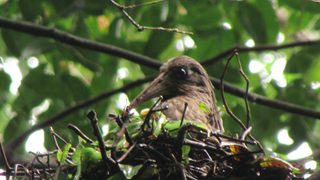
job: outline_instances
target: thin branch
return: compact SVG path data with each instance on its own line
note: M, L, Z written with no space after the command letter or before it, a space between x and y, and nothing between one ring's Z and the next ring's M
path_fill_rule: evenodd
M215 132L211 132L211 135L215 137L220 139L221 138L227 139L229 141L241 143L246 144L257 145L257 142L249 140L244 140L237 138L227 135ZM221 140L220 141L221 143Z
M142 126L141 124L141 128L140 128L142 132L145 132L147 129L149 132L153 132L153 121L152 121L150 126L150 123L151 115L155 112L159 110L154 111L156 110L154 110L157 105L158 107L158 105L163 98L161 95L157 100L152 106L149 110L144 120ZM147 128L144 127L147 126ZM151 127L151 131L150 129Z
M260 52L270 50L275 51L277 50L290 48L297 47L307 46L320 45L320 39L316 39L314 40L297 42L293 42L285 44L279 45L261 45L253 47L237 46L236 46L224 51L221 53L213 57L203 61L201 64L204 66L211 65L216 63L231 55L236 49L239 53L250 52Z
M180 126L180 128L183 124L184 119L185 115L188 105L187 101L186 103L185 101L184 108L181 119Z
M6 172L8 172L6 173L11 172L12 168L9 163L4 149L2 142L0 142L0 152L2 156L2 161L4 162L2 162L5 166Z
M57 140L57 138L54 134L54 130L50 125L50 132L52 136L54 143L54 144L57 150L58 148L60 150L61 149Z
M131 9L144 6L148 5L152 5L157 4L164 1L165 0L156 0L154 1L141 3L139 4L125 5L119 5L121 6L125 9Z
M225 98L224 93L224 77L227 70L231 61L231 60L234 56L234 55L238 57L237 51L235 49L235 53L230 56L227 60L227 62L224 69L220 79L221 83L220 85L221 89L221 94L223 101L223 103L225 106L228 114L241 126L245 134L246 132L249 134L247 134L250 139L256 142L261 151L263 152L263 150L262 146L259 141L258 141L248 132L251 132L247 130L248 126L245 126L241 120L235 115L233 113L228 106L228 105ZM247 78L242 70L241 64L239 60L240 59L237 59L240 67L240 71L245 78L247 82L247 88L245 92L245 96L246 104L247 106L248 92L248 85L249 83ZM247 118L247 124L248 122L249 118L248 120Z
M50 38L55 40L66 44L96 51L101 52L106 54L124 58L138 64L157 69L161 66L161 63L156 60L146 56L130 51L111 45L98 42L87 39L73 35L69 33L59 30L55 28L50 28L26 22L17 22L0 17L0 27L13 30L30 34L34 35L34 36Z
M59 140L63 142L64 144L68 144L70 142L66 142L68 141L66 140L54 131L54 130L51 126L50 131L52 135L56 140L56 141ZM58 149L60 149L59 147Z
M7 149L12 150L16 148L19 145L32 133L37 130L42 129L50 125L60 121L64 119L66 117L86 107L90 106L99 102L111 96L120 92L125 92L130 89L141 85L144 83L151 81L154 77L146 77L148 78L141 79L127 84L121 87L101 94L97 96L80 103L73 106L45 120L37 124L36 124L29 129L24 132L10 142L9 143L6 147Z
M136 142L131 146L130 147L121 157L116 160L117 163L120 163L129 155L136 145Z
M222 99L223 101L223 103L228 114L241 126L243 130L246 130L246 127L240 119L233 113L229 107L224 94L225 90L224 89L224 78L230 63L232 58L234 57L235 53L233 53L227 60L227 62L222 73L221 78L220 76L220 81L221 83L219 87L221 88L220 90Z
M108 158L107 153L106 155L105 145L101 134L98 125L98 121L96 113L94 111L90 111L87 115L87 116L91 123L93 130L93 132L96 137L98 141L100 151L104 164L108 171L108 176L111 170L110 164L113 165L115 165L115 163L112 159Z
M76 126L73 124L68 124L68 128L72 130L73 131L84 140L87 142L85 143L92 144L94 141L91 139Z
M130 23L136 27L138 31L149 30L156 30L170 32L174 32L183 34L187 34L191 35L194 33L190 32L181 30L177 28L173 28L157 27L143 26L136 22L126 10L127 9L137 7L143 5L143 4L136 5L132 5L128 6L121 5L115 1L114 0L110 0L111 3L120 10L125 17L130 21ZM153 2L149 2L149 4L154 3L152 4L159 2L157 1ZM145 2L144 5L147 5Z
M238 50L235 54L236 56L239 68L239 71L242 76L245 80L246 84L246 88L245 92L246 92L244 99L245 99L246 115L246 128L248 128L250 124L250 118L251 112L250 107L248 102L248 98L250 83L249 79L244 72L241 64L239 55Z
M247 136L251 133L252 127L250 126L251 127L247 127L247 128L242 134L240 139L243 140L245 140Z
M124 133L125 137L125 138L127 142L128 142L130 146L133 145L133 141L127 129L127 124L129 121L127 121L123 122L121 117L117 116L115 117L114 118L115 122L116 122L120 129L118 133L117 132L117 136L114 141L112 147L116 147L117 144L121 138ZM127 119L129 120L129 118L125 118L125 120ZM110 115L109 116L110 118Z
M287 102L279 100L276 100L270 99L255 93L248 93L248 100L255 103L269 107L275 109L286 111L294 114L308 116L306 117L310 117L317 118L314 120L320 120L320 112L313 109L307 108L306 108L302 106ZM225 91L233 95L240 97L244 97L246 93L245 91L229 83L225 82L224 81L224 85ZM221 82L220 80L216 78L210 77L210 79L214 86L219 89L220 87Z

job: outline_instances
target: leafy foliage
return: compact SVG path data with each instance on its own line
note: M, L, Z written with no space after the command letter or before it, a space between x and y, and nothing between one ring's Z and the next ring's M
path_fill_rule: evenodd
M193 32L193 35L188 35L159 31L139 31L126 19L122 13L109 2L98 0L70 0L62 1L44 0L40 2L33 0L0 0L0 17L16 21L25 21L42 26L59 29L74 35L119 47L163 61L178 55L188 55L200 61L211 58L228 49L237 45L243 46L253 41L255 45L275 45L304 40L313 40L319 37L320 17L320 5L314 1L294 0L263 1L259 0L239 1L200 1L196 3L186 0L163 1L157 4L141 6L128 11L140 25L174 27ZM157 73L154 69L130 62L125 59L78 47L67 45L51 39L23 33L19 29L15 31L4 28L0 25L0 139L7 144L34 125L42 122L66 109L108 90L116 88L143 77ZM310 45L271 51L240 53L241 64L250 80L250 91L274 99L295 103L316 110L320 111L320 82L319 43ZM256 104L251 104L253 134L267 147L280 154L287 154L303 142L307 142L315 152L320 147L319 123L317 119L295 114ZM86 111L93 108L101 115L122 110L123 106L119 106L119 96L114 96L64 118L61 122L51 125L60 130L62 136L70 140L73 145L79 142L67 129L66 123L74 123L85 132L91 132L89 124L83 117ZM232 62L225 79L243 89L245 84L238 72L237 62ZM240 117L245 117L246 110L242 99L228 94L227 99L230 108ZM221 110L226 130L231 133L238 133L239 129L222 108L221 98L217 89L216 94ZM210 76L219 77L225 65L225 60L205 67ZM277 132L281 129L287 129L294 142L290 145L280 144L277 140ZM54 146L49 130L45 128L45 145L48 150ZM138 87L126 93L131 101L143 87ZM122 4L138 4L148 1L118 1ZM26 154L22 143L17 154ZM101 118L101 124L108 126L110 122ZM283 72L279 67L283 59L285 63ZM46 100L49 105L45 108L40 109ZM15 84L21 83L17 91L14 90ZM9 71L17 67L19 71ZM123 100L122 104L129 104ZM255 63L262 66L253 66Z

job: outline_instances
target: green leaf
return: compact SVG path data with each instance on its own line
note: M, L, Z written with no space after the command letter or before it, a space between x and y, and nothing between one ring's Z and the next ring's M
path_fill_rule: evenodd
M206 124L192 120L183 120L183 124L181 124L181 120L170 120L172 121L168 121L164 123L163 128L164 130L168 131L170 135L174 137L178 135L177 134L182 125L187 124L191 124L195 126L204 130L207 130L207 128Z
M139 179L150 179L150 178L155 176L155 175L159 174L160 170L159 167L155 166L157 165L152 165L147 167L142 167L144 168L140 170L142 171L140 174L140 171L137 177L134 178Z
M24 18L29 21L32 21L38 18L42 15L42 9L41 5L42 3L37 0L20 0L19 3L20 9Z
M11 54L17 57L18 57L22 54L21 53L28 43L32 42L33 39L29 36L23 33L13 31L5 29L1 29L1 32L2 38L5 43L7 48L8 54Z
M95 148L90 147L86 147L81 150L81 168L82 172L89 172L90 167L94 167L97 163L101 161L102 159L101 153L94 149Z
M208 1L198 2L195 6L194 2L190 1L181 1L182 4L184 9L186 10L186 14L179 16L178 17L179 22L181 22L189 26L193 29L197 31L203 31L212 30L218 26L219 26L223 18L223 14L221 10L222 10L219 2L212 2Z
M10 119L10 120L6 127L3 135L4 143L8 143L9 142L15 138L23 132L27 130L26 129L30 128L30 124L27 119L22 118L22 113L21 113ZM24 153L24 150L23 151Z
M304 77L309 83L312 82L320 81L320 70L319 72L320 66L320 61L319 63L320 58L318 57L316 61L313 62L311 68L310 67Z
M130 123L128 125L127 129L129 133L131 136L135 136L140 130L141 126L143 122L143 120L139 118L135 118L133 119L132 119Z
M69 151L72 146L72 145L68 143L69 144L65 144L62 151L60 148L57 153L57 157L58 163L59 161L61 165L63 165L67 163L66 161L68 156Z
M4 72L4 71L0 69L0 92L4 92L8 91L10 86L11 80L8 74Z
M268 42L267 32L266 30L268 29L261 13L258 9L251 4L246 2L241 2L239 3L238 16L242 26L245 28L248 33L256 43L257 44L264 44Z
M11 80L8 74L7 74L3 71L0 70L0 95L1 93L0 100L0 108L2 108L5 104L9 97L9 90L11 82Z
M162 31L153 31L150 36L148 40L145 45L144 50L144 54L150 57L157 58L158 58L161 53L167 48L173 39L174 35L173 33L164 32ZM167 25L162 25L165 26Z
M187 165L188 163L188 157L191 149L189 145L183 145L182 148L182 160L186 162Z
M120 169L124 175L127 179L132 179L139 171L143 166L144 165L138 165L134 166L122 164L119 164Z
M259 10L264 21L264 27L267 27L266 32L268 40L268 43L275 43L277 39L277 36L279 32L279 21L274 8L272 7L273 5L271 1L257 0L256 0L255 4L255 8Z
M202 102L201 101L198 105L200 111L208 113L212 112L211 111L207 106L206 103Z

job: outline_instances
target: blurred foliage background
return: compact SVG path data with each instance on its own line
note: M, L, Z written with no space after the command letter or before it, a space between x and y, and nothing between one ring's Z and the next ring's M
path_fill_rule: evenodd
M317 41L320 37L320 4L313 1L303 0L250 0L246 1L226 0L209 0L196 2L189 0L171 0L129 9L128 13L141 25L177 28L194 33L191 35L162 31L145 30L140 32L129 22L119 10L108 1L70 0L61 1L45 0L0 0L0 17L15 21L24 21L51 28L55 28L77 36L129 50L158 60L162 62L179 55L187 55L201 61L214 57L220 53L235 46L246 46L277 45L301 41ZM134 63L129 60L99 52L61 43L49 38L44 38L5 28L0 24L0 139L6 145L35 124L42 122L64 110L88 99L143 77L156 74L157 70ZM244 52L239 55L245 72L250 80L250 91L275 100L282 100L320 111L320 43L314 43L309 46L293 47L276 51ZM252 114L252 133L268 149L285 158L294 159L319 154L320 144L320 119L295 114L256 104L250 103ZM108 123L107 114L118 112L134 98L144 86L140 86L125 93L118 94L63 118L63 120L51 125L61 136L77 144L78 138L65 126L72 122L90 135L91 127L85 113L90 109L95 109L100 117L100 122L103 126ZM241 78L236 61L232 61L226 77L226 81L245 89L245 81ZM246 111L243 99L227 94L227 101L235 114L244 120ZM227 132L235 134L241 129L225 112L218 89L216 92ZM48 127L42 131L38 131L37 138L44 136L44 148L38 138L34 146L39 151L53 147L53 142ZM220 77L226 62L224 57L222 61L205 67L211 77ZM24 154L31 149L25 148L29 141L24 141L15 152L19 154ZM129 1L119 0L119 4L138 4L151 1L135 0ZM304 147L302 155L291 155L299 147ZM104 126L104 130L108 131L108 126Z

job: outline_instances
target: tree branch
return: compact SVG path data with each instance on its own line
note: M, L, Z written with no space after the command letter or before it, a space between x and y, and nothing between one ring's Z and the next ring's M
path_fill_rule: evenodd
M62 120L66 117L84 108L97 103L117 93L121 92L125 92L130 89L141 85L144 83L151 81L155 77L146 77L148 78L141 79L127 84L121 87L101 94L97 96L80 103L73 106L47 119L46 120L34 125L29 129L24 132L7 144L6 149L12 151L13 150L25 140L29 135L37 130L42 129L49 126L50 125L58 122Z
M125 17L129 20L132 25L135 26L138 31L149 30L155 30L162 31L179 33L192 35L194 33L190 32L181 30L177 28L155 27L147 26L143 26L136 22L126 10L129 9L135 8L139 6L146 5L154 4L160 2L162 2L162 0L158 1L147 2L142 4L125 6L126 5L121 5L114 0L110 0L111 3L117 8L121 11L124 16Z
M248 100L255 103L269 107L276 109L278 109L296 114L316 118L320 120L320 112L312 109L301 106L291 103L286 102L279 100L273 100L260 95L255 93L248 93ZM224 82L224 85L225 91L233 95L243 98L247 95L245 91L230 84L231 83ZM217 78L210 77L211 80L214 86L219 89L221 83L220 80L216 79Z
M146 56L111 45L98 42L87 39L73 35L69 33L59 30L55 28L50 28L43 26L33 24L26 22L17 22L0 17L0 27L17 31L22 32L36 36L50 38L55 40L66 44L96 51L105 53L106 54L124 58L135 63L146 66L152 68L159 68L162 64L156 60Z
M317 40L303 41L299 42L295 42L279 45L261 45L253 47L240 46L236 46L227 50L226 50L219 54L213 57L203 61L201 64L204 66L210 65L218 62L229 56L236 51L240 53L243 52L258 52L270 50L276 51L277 50L295 47L305 46L320 45L320 39L315 39Z

